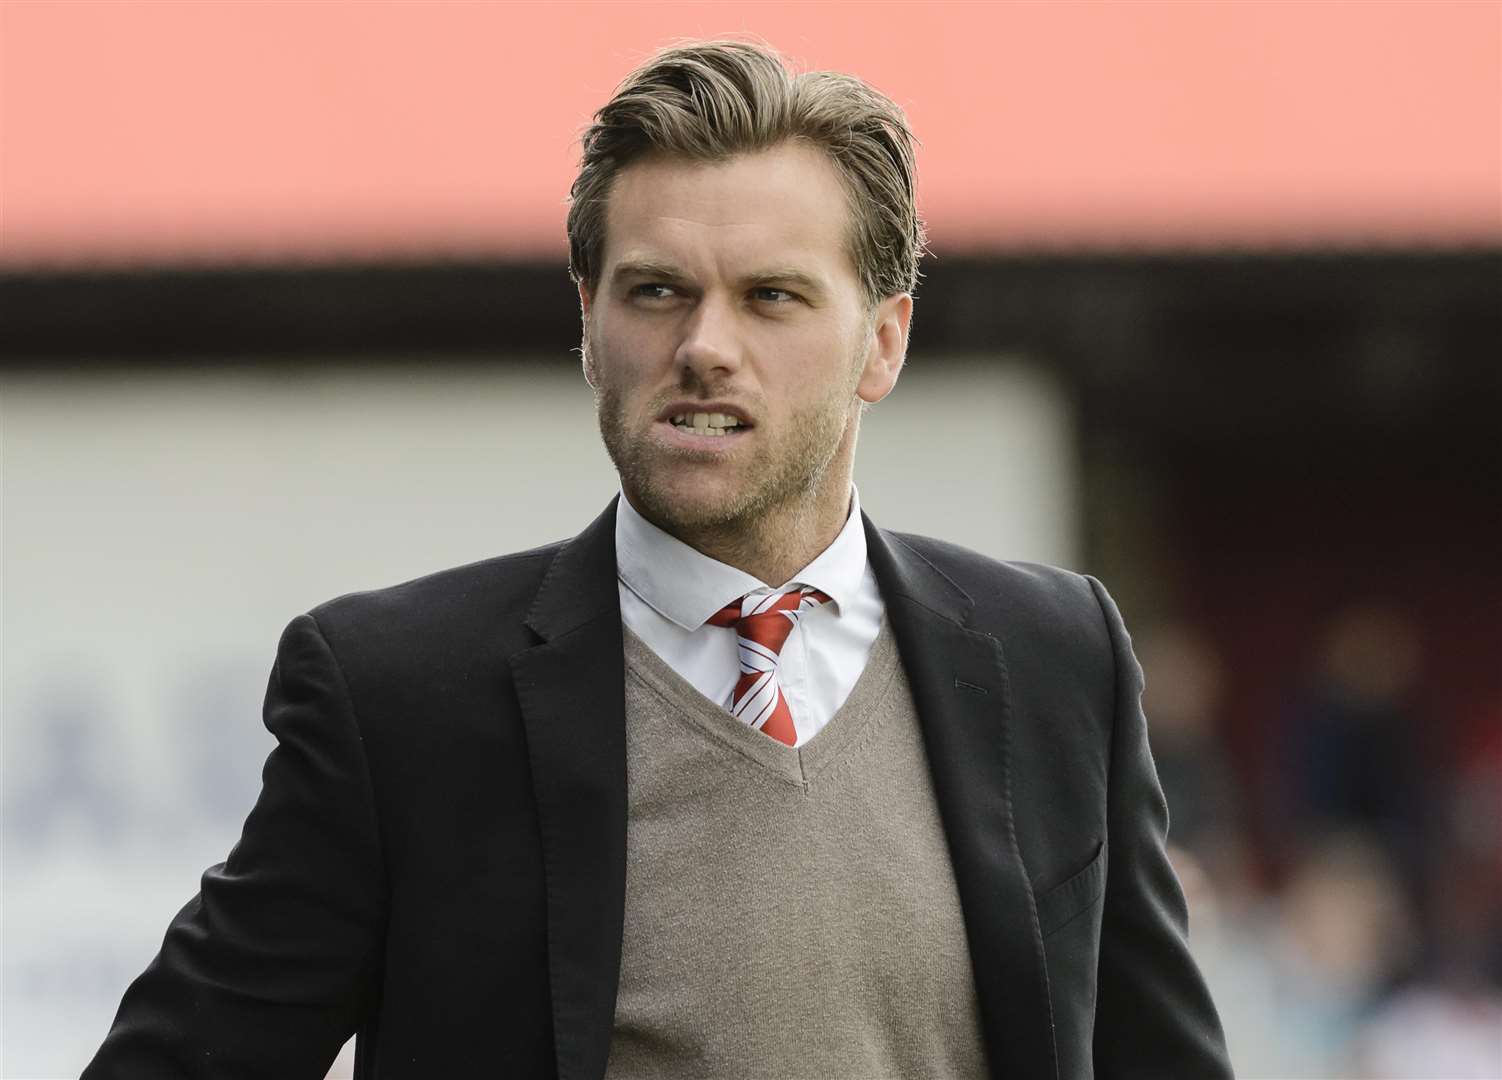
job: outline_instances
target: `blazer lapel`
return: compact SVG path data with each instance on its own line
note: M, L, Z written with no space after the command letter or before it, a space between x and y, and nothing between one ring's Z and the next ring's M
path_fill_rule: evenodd
M998 640L967 627L973 602L958 586L895 534L884 533L865 518L868 552L913 693L964 915L992 1077L1057 1077L1057 1060L1043 947L1030 881L1018 850L1010 792L1009 727L1015 723L1005 660Z
M539 816L546 883L549 958L555 1049L560 1080L602 1077L609 1052L619 976L624 910L627 810L623 640L617 585L614 534L615 502L598 519L557 553L525 621L541 642L509 658L526 732L534 794Z

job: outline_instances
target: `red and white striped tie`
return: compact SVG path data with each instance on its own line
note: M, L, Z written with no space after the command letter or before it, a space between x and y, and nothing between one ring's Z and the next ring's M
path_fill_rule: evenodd
M727 706L730 713L749 726L789 746L795 745L797 737L790 710L776 678L780 652L804 611L830 600L829 596L810 587L802 587L783 593L749 594L727 605L708 620L711 625L736 628L741 673Z

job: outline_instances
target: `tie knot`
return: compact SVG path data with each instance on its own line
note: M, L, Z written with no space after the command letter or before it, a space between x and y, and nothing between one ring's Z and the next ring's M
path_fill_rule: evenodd
M747 594L731 602L710 617L709 623L716 626L745 628L759 624L786 623L789 630L799 619L801 612L831 600L828 595L806 585L782 592Z

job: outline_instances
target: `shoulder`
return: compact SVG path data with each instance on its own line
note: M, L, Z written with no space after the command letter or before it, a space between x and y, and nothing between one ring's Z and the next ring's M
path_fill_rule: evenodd
M320 604L308 613L341 660L379 663L384 659L424 654L430 659L469 647L515 651L530 643L522 621L550 565L562 546L561 542L438 571L387 587L345 594Z
M1100 618L1099 583L1087 575L1052 565L1023 561L1000 560L951 542L917 534L885 531L886 537L926 563L969 597L980 608L997 601L1055 615L1078 613Z
M1108 623L1115 609L1102 585L1095 578L1064 568L1040 563L996 559L954 543L916 534L885 531L886 538L926 564L972 603L970 627L1002 640L1011 651L1056 656L1096 657L1109 656L1113 648Z

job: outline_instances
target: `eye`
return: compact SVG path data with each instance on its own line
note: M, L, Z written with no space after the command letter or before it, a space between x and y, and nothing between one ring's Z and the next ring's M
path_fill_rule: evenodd
M657 282L639 284L632 287L631 295L636 298L651 300L667 299L675 292L671 285Z
M761 286L753 289L753 295L757 300L773 303L787 303L799 299L796 294L781 288L766 286Z

